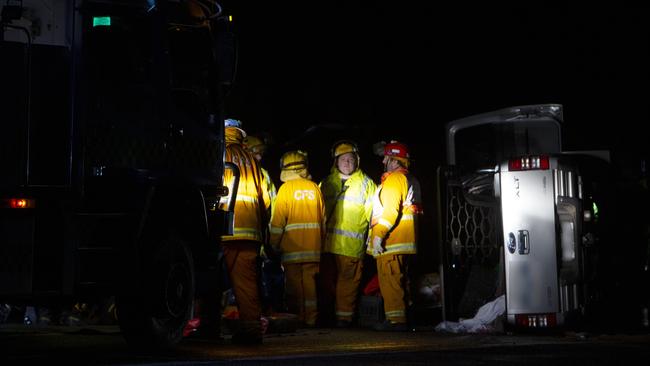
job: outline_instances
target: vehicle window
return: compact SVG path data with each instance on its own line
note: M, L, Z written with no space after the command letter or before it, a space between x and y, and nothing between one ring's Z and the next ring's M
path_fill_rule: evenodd
M169 73L163 46L164 42L163 38L153 25L154 19L144 14L130 14L126 16L111 16L111 26L94 26L90 24L85 24L82 48L84 76L83 80L86 129L84 135L88 165L156 167L164 163L164 142L169 135L170 116Z
M172 101L174 105L175 121L186 126L192 125L203 126L207 125L208 112L205 106L209 104L209 91L211 87L210 83L214 80L212 73L214 66L210 35L207 27L178 26L170 26L168 33L171 75Z
M160 43L153 40L154 36L150 26L150 20L143 16L132 16L128 17L112 17L111 25L93 27L90 23L86 27L83 47L89 103L89 120L97 124L147 130L162 112L155 107L160 88L157 88L156 75L164 71L153 66L156 55L156 45Z

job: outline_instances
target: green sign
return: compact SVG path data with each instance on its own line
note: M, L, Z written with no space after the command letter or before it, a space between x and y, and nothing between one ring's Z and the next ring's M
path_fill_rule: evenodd
M103 16L99 17L93 17L93 27L102 26L110 26L111 24L111 18L108 16Z

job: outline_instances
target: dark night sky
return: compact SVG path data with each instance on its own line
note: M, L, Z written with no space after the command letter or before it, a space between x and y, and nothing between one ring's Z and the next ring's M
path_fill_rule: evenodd
M615 154L646 153L645 137L638 132L649 121L648 106L650 27L642 8L622 5L554 6L549 4L490 7L465 4L441 5L437 2L415 1L254 2L228 1L223 4L226 11L234 15L234 25L240 44L238 79L227 103L227 115L242 119L248 132L267 132L273 136L278 151L292 147L285 142L299 137L309 126L331 124L357 125L349 134L363 145L382 139L397 138L410 144L418 161L437 162L442 158L442 126L450 120L514 105L549 103L563 103L565 112L564 149L611 149ZM334 138L344 136L345 132L320 129L318 134L302 139L295 145L325 156ZM426 125L434 133L421 133Z

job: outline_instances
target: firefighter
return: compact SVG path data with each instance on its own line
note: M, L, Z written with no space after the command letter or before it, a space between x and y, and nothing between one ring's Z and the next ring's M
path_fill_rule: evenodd
M267 245L263 245L260 252L261 262L261 271L262 283L261 281L263 303L264 307L263 312L268 315L279 312L281 313L286 311L284 303L284 271L278 259L266 253L270 251ZM267 190L271 200L271 207L273 206L277 192L276 188L267 170L261 167L261 162L266 151L266 143L262 139L255 136L248 135L243 141L248 151L253 155L260 165L262 172L267 183L264 188Z
M376 324L373 329L383 331L403 331L407 329L406 308L410 305L408 272L409 260L417 253L416 242L417 215L421 213L420 204L420 186L416 178L408 171L410 160L409 152L407 146L397 141L392 141L384 146L383 158L384 172L381 178L381 182L373 199L373 208L367 252L375 257L376 261L380 290L384 300L385 322Z
M270 243L273 249L280 257L285 270L286 286L286 299L289 312L297 314L299 319L308 327L314 327L318 316L316 283L319 270L322 242L325 232L325 209L323 197L317 184L312 181L308 169L307 154L301 151L291 151L284 154L281 159L281 179L283 183L280 187L273 207L270 228L271 238Z
M330 313L335 302L336 327L350 327L358 299L359 287L362 275L366 238L372 210L372 198L377 186L359 167L360 159L357 146L354 142L344 140L335 143L332 148L333 166L330 173L319 185L325 199L327 224L326 235L321 262L321 278L322 284L321 309ZM325 323L329 321L328 314L320 314Z
M235 163L240 171L240 179L237 192L234 213L234 232L232 236L222 236L221 240L224 258L230 282L234 291L239 313L238 325L234 331L232 339L233 343L247 344L257 344L262 343L261 312L261 303L258 282L258 271L257 260L263 239L263 229L267 224L266 212L269 208L271 202L267 191L263 188L266 184L260 166L250 152L245 149L243 142L246 135L239 120L225 119L226 150L225 161ZM233 175L229 169L224 174L224 182L232 191ZM225 197L220 204L226 206L231 197Z
M266 151L266 145L264 141L256 136L251 136L249 135L244 139L244 143L247 149L254 157L260 165L261 169L266 181L266 188L269 193L272 204L277 194L277 190L268 172L265 168L261 167L261 163L264 155Z

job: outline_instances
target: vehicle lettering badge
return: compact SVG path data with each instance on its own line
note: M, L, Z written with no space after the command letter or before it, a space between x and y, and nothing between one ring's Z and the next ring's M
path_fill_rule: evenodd
M520 183L519 179L520 178L514 177L514 181L515 197L520 198Z

